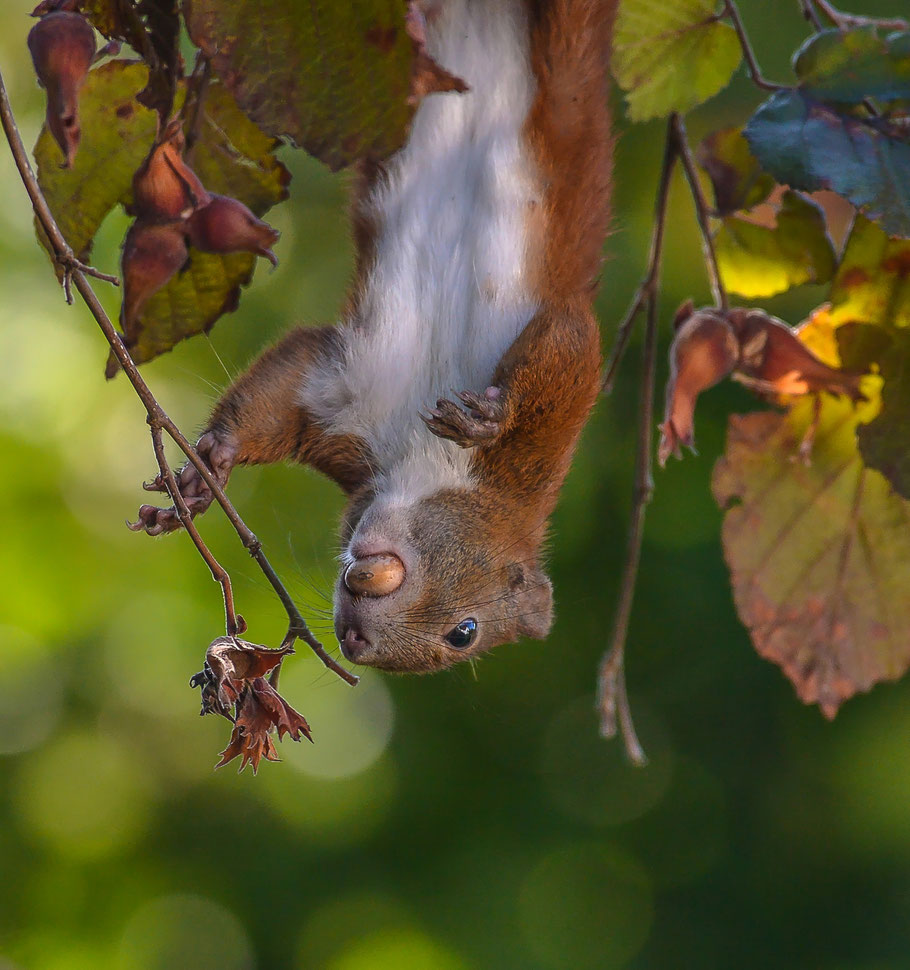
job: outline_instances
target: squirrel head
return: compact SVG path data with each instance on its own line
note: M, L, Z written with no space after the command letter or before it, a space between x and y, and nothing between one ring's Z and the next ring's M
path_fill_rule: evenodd
M520 530L504 531L504 519L493 503L484 505L474 490L445 490L408 504L394 504L367 496L352 503L343 525L342 569L335 589L335 631L345 657L353 662L401 673L435 672L521 637L545 638L552 623L552 586L540 563L541 525L525 536Z

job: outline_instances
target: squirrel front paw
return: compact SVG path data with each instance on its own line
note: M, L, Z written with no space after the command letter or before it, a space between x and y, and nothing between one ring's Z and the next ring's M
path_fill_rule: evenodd
M218 436L216 432L210 431L202 435L196 445L196 451L209 468L221 486L225 485L236 459L236 447ZM175 476L179 490L192 518L205 511L211 503L213 497L212 492L195 467L189 461ZM139 510L138 521L127 524L132 531L143 531L152 536L174 531L182 527L176 507L162 508L152 505L142 505ZM163 476L159 473L152 481L142 484L146 491L168 492Z
M420 416L431 432L438 436L453 441L465 449L488 444L500 435L505 411L502 388L490 386L481 394L465 390L456 395L468 410L447 399L438 399L435 408Z

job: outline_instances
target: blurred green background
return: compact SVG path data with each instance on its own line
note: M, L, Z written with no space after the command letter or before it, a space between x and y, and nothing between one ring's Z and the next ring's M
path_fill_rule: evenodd
M779 671L756 656L734 613L718 537L721 517L708 492L712 462L722 449L726 413L755 406L743 390L722 386L703 400L698 419L699 453L658 473L630 639L629 680L636 719L652 762L644 772L626 766L618 745L599 740L592 706L595 668L609 629L624 544L631 487L637 376L635 346L617 387L590 424L555 519L551 560L560 617L548 642L502 647L476 667L415 680L367 674L352 691L302 649L281 676L285 695L309 718L317 744L281 745L282 762L253 774L210 769L230 732L225 720L197 717L198 697L186 684L223 622L218 589L184 535L152 540L125 530L155 466L141 408L124 379L104 382L105 343L84 307L67 308L32 233L30 209L5 147L0 162L0 948L1 970L342 970L518 968L808 968L874 970L910 967L910 681L850 701L832 725L799 702ZM289 150L293 199L268 217L283 231L275 273L262 264L237 313L144 369L163 406L191 434L228 380L294 321L330 322L338 310L352 263L345 218L346 179ZM277 467L236 472L231 495L318 630L332 643L328 618L339 495L331 484L304 469ZM643 269L662 137L658 123L624 132L617 149L616 221L598 307L608 342ZM275 645L283 633L283 612L218 510L202 519L203 535L232 574L252 639ZM0 18L0 61L27 144L33 144L44 110L24 46L31 0L5 0ZM742 0L742 10L767 76L788 77L788 56L805 32L796 0ZM663 306L664 321L683 298L708 299L693 220L678 182L673 201ZM691 116L692 137L744 119L757 94L740 76L731 89ZM93 262L114 271L125 220L105 223ZM806 288L769 305L795 323L823 294ZM905 3L852 4L859 13L906 14ZM112 314L117 294L98 286Z

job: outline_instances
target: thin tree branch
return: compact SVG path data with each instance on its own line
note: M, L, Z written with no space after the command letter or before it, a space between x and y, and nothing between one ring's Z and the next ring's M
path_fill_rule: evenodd
M677 147L671 118L668 124L661 170L655 204L654 227L651 240L646 272L618 328L612 351L606 366L602 386L603 393L608 394L612 391L618 369L624 355L635 321L657 283L665 229L670 182L677 155Z
M166 458L163 442L162 427L149 415L148 420L150 428L154 451L162 477L177 511L178 518L208 566L214 580L221 585L224 600L226 632L228 636L238 636L245 632L246 624L242 617L236 613L231 580L229 575L216 559L202 539L178 486L175 476Z
M823 27L817 12L814 7L813 0L800 0L800 5L804 18L812 25L816 32L821 31Z
M758 64L739 12L738 8L734 0L727 0L718 17L722 19L725 17L729 19L736 33L752 82L760 89L774 91L782 89L784 86L767 80L763 75Z
M256 561L284 606L289 623L286 639L297 638L303 639L325 665L349 684L356 684L359 678L338 664L325 650L309 629L299 611L262 550L260 542L242 520L211 471L179 429L163 410L140 374L119 333L109 319L54 219L32 169L13 114L3 79L0 73L0 120L20 175L39 221L49 240L57 261L71 268L72 281L107 339L125 374L145 408L151 423L167 433L197 470L230 521L245 547Z
M650 289L647 298L647 318L643 351L634 496L620 593L609 648L603 657L599 668L597 705L600 716L600 732L605 739L615 737L618 723L628 756L635 765L641 766L647 764L647 758L635 731L625 681L625 650L641 554L646 508L653 494L652 455L652 435L657 349L657 298L655 289Z
M826 0L813 0L816 6L839 30L846 30L854 28L871 26L886 30L905 30L910 29L910 21L902 18L879 18L853 14L840 11Z
M722 282L709 223L709 208L703 193L689 145L684 123L678 114L674 113L669 119L676 153L682 164L690 190L700 231L703 251L713 297L717 307L723 310L729 309L729 299Z

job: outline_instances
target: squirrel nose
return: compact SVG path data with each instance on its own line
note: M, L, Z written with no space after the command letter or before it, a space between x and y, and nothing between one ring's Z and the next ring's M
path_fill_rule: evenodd
M350 626L345 629L340 643L343 654L349 661L356 662L370 649L371 645L370 641L363 636L359 629L353 626Z
M392 553L381 553L359 558L349 566L344 575L344 584L351 593L370 597L381 597L393 593L402 585L405 575L405 568L400 558Z

